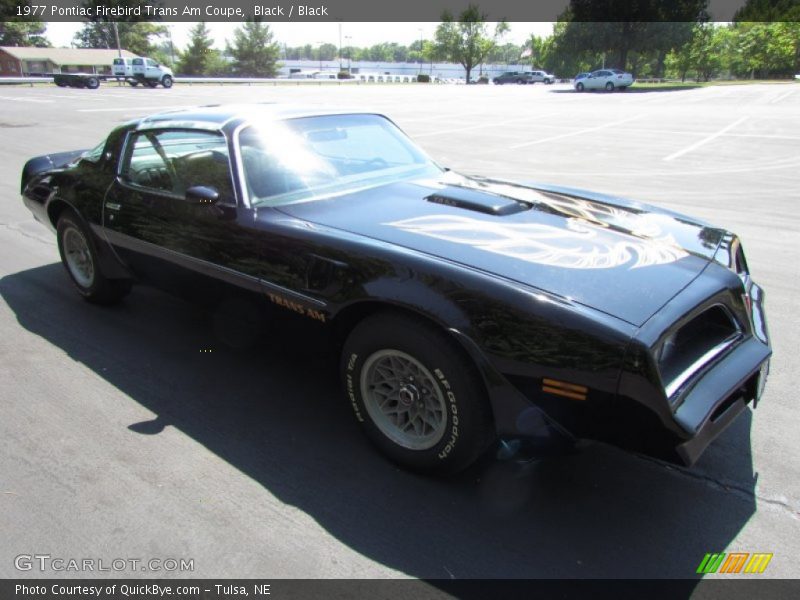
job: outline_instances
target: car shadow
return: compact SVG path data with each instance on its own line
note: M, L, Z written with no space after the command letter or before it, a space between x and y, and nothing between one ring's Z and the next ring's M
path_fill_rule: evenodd
M569 455L538 461L500 462L489 455L461 475L447 479L424 478L401 470L384 461L361 435L340 391L335 350L321 335L288 327L273 328L258 351L232 351L218 345L206 314L181 301L147 288L138 288L117 308L94 307L77 298L58 263L5 276L0 282L0 293L21 327L51 343L158 416L153 420L129 424L129 429L142 435L159 435L167 424L191 437L284 502L303 511L343 544L379 563L417 578L697 578L696 570L705 553L724 551L755 511L749 413L738 420L691 474L599 444L588 444ZM712 481L718 472L725 481Z
M615 89L615 93L622 93L626 94L635 93L639 94L644 93L655 93L676 92L692 90L704 87L702 84L695 85L691 84L668 86L638 86L635 84L622 91ZM561 94L581 93L585 94L600 93L605 94L610 93L603 89L586 90L583 92L578 92L571 87L568 89L561 89L549 90L550 93Z

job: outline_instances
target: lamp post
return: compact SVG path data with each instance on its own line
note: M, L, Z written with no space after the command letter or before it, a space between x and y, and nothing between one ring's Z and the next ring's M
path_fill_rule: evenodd
M321 72L323 68L322 63L322 53L321 49L324 42L322 41L318 41L319 46L318 50L319 64L319 68L320 72Z
M343 69L342 54L342 26L341 21L338 25L339 41L339 69L340 73Z
M352 36L345 36L344 38L347 45L348 57L348 73L352 72L351 71L351 66L352 60L351 62L352 54Z

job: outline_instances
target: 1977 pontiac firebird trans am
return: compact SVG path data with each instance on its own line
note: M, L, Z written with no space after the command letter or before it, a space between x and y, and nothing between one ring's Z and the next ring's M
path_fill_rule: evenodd
M556 440L593 439L691 466L715 437L762 395L771 354L761 288L752 281L740 241L734 234L681 215L613 197L559 187L462 176L436 165L384 115L259 106L200 107L157 115L120 125L95 149L36 157L26 163L22 176L22 199L38 220L55 230L62 261L76 289L88 302L112 303L124 297L134 282L185 284L209 293L246 295L274 314L294 313L330 330L340 342L343 394L367 435L387 457L410 469L448 473L468 466L497 439L528 439L540 444Z

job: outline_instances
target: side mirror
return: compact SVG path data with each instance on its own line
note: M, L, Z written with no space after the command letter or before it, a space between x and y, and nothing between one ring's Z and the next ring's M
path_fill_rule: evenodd
M186 201L192 204L207 205L213 205L217 203L219 199L219 193L215 188L206 186L192 186L186 190L185 197Z

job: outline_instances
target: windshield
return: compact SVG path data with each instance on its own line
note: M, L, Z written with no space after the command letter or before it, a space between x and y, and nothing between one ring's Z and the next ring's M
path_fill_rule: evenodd
M367 188L407 179L437 176L443 171L434 163L388 120L376 115L331 115L293 119L244 128L239 138L245 181L252 205L277 205L313 199L322 196Z

